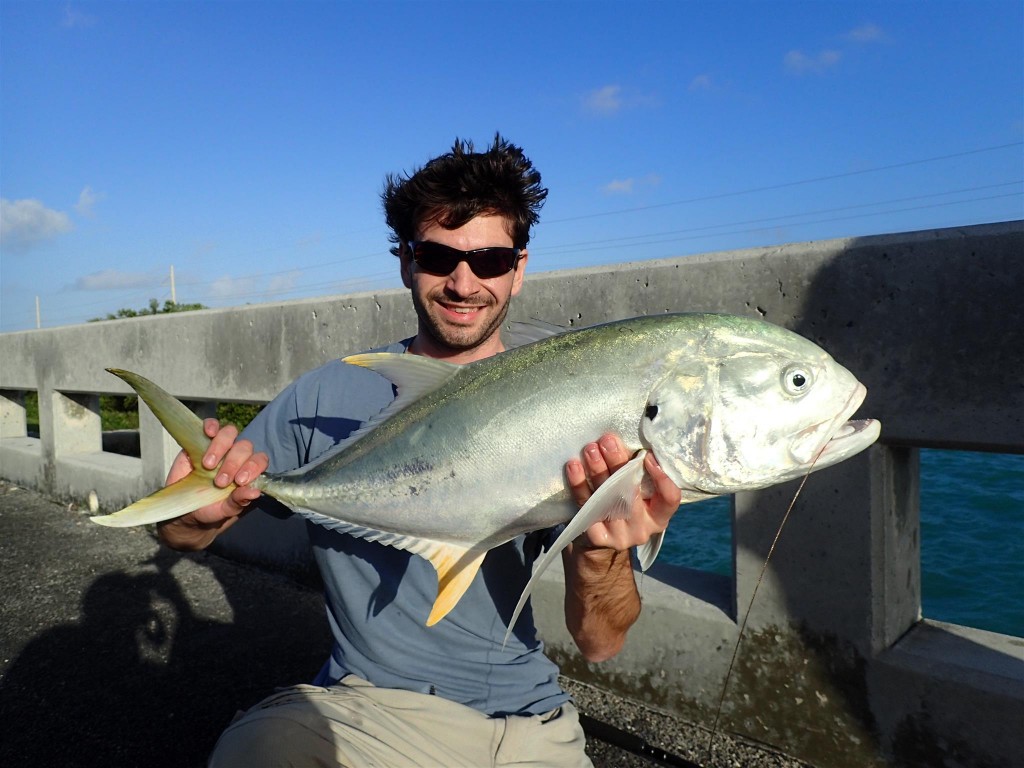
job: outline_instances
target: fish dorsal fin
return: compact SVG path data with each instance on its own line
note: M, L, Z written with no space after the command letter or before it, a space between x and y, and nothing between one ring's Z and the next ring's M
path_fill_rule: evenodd
M637 455L609 477L595 492L568 523L563 531L536 565L532 576L524 590L509 622L503 645L507 642L514 626L532 590L542 574L567 545L594 523L611 519L622 519L628 517L634 501L639 493L644 476L644 457L647 451L641 450Z
M513 321L508 323L502 334L502 341L507 349L513 348L564 333L569 329L534 318L527 321Z
M379 413L371 418L349 435L345 442L346 445L357 440L382 423L425 395L441 387L460 371L464 366L414 354L378 352L353 355L342 358L342 362L371 370L385 377L395 385L398 391L396 398Z
M489 549L483 548L465 547L451 543L386 532L345 522L307 509L293 509L299 514L324 527L415 554L429 561L438 575L438 593L426 623L430 627L446 616L457 604L474 579Z

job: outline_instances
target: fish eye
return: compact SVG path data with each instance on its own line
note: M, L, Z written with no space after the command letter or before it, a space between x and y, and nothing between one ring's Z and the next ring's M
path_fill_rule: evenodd
M801 368L795 366L791 366L784 371L782 377L782 385L786 392L791 395L800 395L807 391L811 385L812 381L812 377L810 373Z
M645 417L650 420L654 420L658 413L658 406L654 404L648 404L645 411Z

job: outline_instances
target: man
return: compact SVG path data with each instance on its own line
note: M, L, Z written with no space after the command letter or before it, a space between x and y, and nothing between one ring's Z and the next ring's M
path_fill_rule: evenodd
M432 628L423 625L438 586L432 566L415 555L309 524L312 548L324 579L328 618L334 641L331 656L312 686L294 686L266 699L229 726L211 757L210 766L311 765L486 765L587 766L584 740L575 709L557 683L557 668L541 652L530 610L525 611L504 650L502 641L511 610L528 579L533 561L554 538L551 530L525 534L489 553L476 579L450 614ZM388 176L382 198L404 285L409 288L418 319L417 335L384 348L466 364L504 351L500 331L512 297L520 292L528 257L527 244L547 192L530 160L500 136L481 154L462 141L409 176ZM334 361L299 378L271 403L237 439L237 430L208 419L205 430L213 439L202 464L211 468L224 459L217 485L239 485L228 499L160 525L161 540L177 549L200 549L237 521L260 494L247 485L268 467L277 472L306 464L332 448L394 398L391 384L370 371ZM564 550L566 624L585 659L598 662L617 654L641 608L628 551L664 529L681 496L649 453L645 466L654 483L652 497L637 499L629 519L599 522ZM619 438L608 434L583 448L580 459L568 461L564 472L576 501L582 505L598 485L629 459ZM169 482L191 471L183 454L170 471Z

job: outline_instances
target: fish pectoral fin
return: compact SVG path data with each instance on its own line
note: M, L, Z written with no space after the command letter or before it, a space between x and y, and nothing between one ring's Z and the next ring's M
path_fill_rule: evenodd
M639 566L642 571L647 571L657 558L664 540L665 530L652 535L647 542L637 547L637 557Z
M469 587L479 570L488 550L469 549L451 545L437 545L417 552L432 564L438 574L438 593L426 623L427 626L432 626L446 616L455 606Z
M595 523L612 519L622 519L628 517L633 502L639 493L644 474L644 457L648 451L640 450L637 455L609 477L595 492L568 523L560 535L534 567L533 575L524 590L509 622L503 643L506 644L514 626L538 579L567 545Z
M91 517L92 522L109 527L127 527L160 522L177 517L228 497L236 486L231 484L224 488L217 488L212 481L213 472L206 470L195 470L183 478L113 514Z

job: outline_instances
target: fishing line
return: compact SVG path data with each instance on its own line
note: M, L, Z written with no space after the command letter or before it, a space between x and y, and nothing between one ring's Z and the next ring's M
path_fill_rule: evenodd
M721 695L717 706L707 748L705 763L709 763L713 756L714 742L720 720L729 683L750 614L759 588L764 578L770 560L786 523L805 484L817 461L825 450L826 444L814 458L795 493L780 523L772 541L756 582L740 626L737 641L723 683Z

